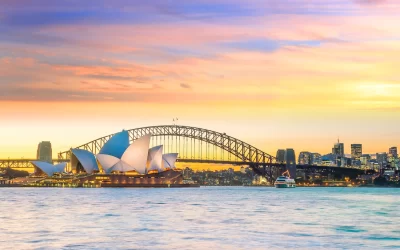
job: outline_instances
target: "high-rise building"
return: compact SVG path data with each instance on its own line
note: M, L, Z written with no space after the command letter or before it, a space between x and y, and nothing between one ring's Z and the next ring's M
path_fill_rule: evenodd
M366 166L368 165L368 161L372 160L371 159L371 156L368 154L363 154L360 158L361 164L362 166Z
M298 159L298 164L303 165L310 165L312 162L312 154L310 152L302 151L304 152L300 152Z
M354 160L360 160L360 158L362 155L362 144L351 144L351 158Z
M37 153L37 160L47 162L52 163L52 146L50 141L43 141L38 144Z
M339 156L344 156L344 144L339 142L339 139L338 142L334 144L334 147L332 149L332 154Z
M387 156L391 157L396 158L398 157L397 147L393 147L389 148L389 155Z
M281 163L285 162L285 151L284 149L280 149L277 151L276 158L276 162Z
M383 152L384 153L376 153L376 160L380 167L386 167L386 166L388 162L388 160L387 153Z
M321 154L317 153L312 153L312 157L311 164L314 165L321 165L321 158L322 158Z
M397 147L391 147L390 149L389 147L388 162L393 168L397 169L398 162L398 158Z

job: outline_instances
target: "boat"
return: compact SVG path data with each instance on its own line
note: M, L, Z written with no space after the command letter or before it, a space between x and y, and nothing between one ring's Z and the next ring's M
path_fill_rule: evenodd
M295 188L296 186L295 180L290 178L286 176L281 176L277 178L274 184L276 188Z

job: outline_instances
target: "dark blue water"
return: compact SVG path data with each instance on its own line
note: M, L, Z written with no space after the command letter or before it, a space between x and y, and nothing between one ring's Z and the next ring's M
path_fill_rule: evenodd
M378 188L307 188L285 189L242 187L204 187L191 189L104 189L0 188L0 249L197 249L332 249L400 249L400 189Z

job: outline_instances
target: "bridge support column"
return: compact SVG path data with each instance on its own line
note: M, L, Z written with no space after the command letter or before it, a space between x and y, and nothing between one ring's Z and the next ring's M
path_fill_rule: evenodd
M286 149L285 153L286 169L289 173L290 177L294 179L296 178L296 162L295 151L292 149Z

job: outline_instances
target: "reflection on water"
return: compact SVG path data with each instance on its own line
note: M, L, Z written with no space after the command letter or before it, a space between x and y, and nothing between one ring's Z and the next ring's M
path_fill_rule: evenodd
M288 248L365 249L400 248L400 189L358 188L307 188L285 189L242 187L204 187L191 189L69 189L35 188L0 188L1 205L0 210L0 249L15 249L113 249L117 248L130 249L272 249Z

